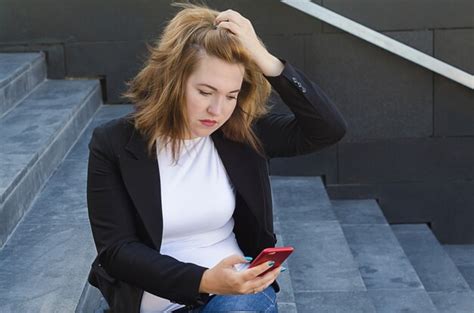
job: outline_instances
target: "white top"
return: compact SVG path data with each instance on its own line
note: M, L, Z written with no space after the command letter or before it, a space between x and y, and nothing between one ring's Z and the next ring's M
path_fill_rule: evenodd
M238 245L233 232L234 222L232 215L235 207L235 192L210 136L184 140L184 145L177 164L172 161L171 150L169 146L157 152L157 158L160 174L163 223L163 233L160 253L171 256L183 262L189 262L210 268L214 266L224 258L233 254L244 255ZM183 306L144 291L140 313L169 312Z

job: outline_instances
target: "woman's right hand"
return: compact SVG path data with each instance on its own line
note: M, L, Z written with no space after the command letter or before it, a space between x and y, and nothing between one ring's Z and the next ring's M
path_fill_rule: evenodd
M261 292L273 283L280 273L282 267L277 267L259 278L258 276L269 268L268 261L255 267L241 271L240 272L235 270L234 265L240 263L248 263L243 256L233 255L224 259L215 266L205 271L202 277L199 292L223 295L228 294L249 294Z

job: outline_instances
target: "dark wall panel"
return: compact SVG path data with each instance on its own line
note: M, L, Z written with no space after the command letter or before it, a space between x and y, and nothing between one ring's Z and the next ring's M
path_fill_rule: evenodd
M270 161L270 171L271 175L288 176L324 176L327 183L337 183L337 146L333 146L317 152L315 152L307 155L289 158L275 158Z
M322 30L322 23L318 20L300 11L291 8L279 1L271 0L212 0L204 1L210 5L210 6L219 10L233 9L239 12L244 16L251 20L257 33L262 35L267 34L289 34L320 33ZM321 3L323 0L317 0L316 3Z
M295 66L300 69L305 69L305 49L306 43L310 35L274 35L262 34L261 38L266 47L268 51L275 55L277 57L282 58L291 62Z
M367 184L395 182L426 181L467 180L474 180L474 137L458 138L422 138L418 139L410 138L372 142L362 143L343 143L339 145L339 183L344 184L358 183Z
M106 77L106 90L108 103L118 102L127 103L129 102L119 96L126 90L125 82L134 76L140 69L147 53L144 41L134 41L118 42L101 42L66 44L67 62L67 75L73 77Z
M434 131L435 136L474 136L474 90L471 90L457 83L436 74L434 82Z
M468 89L463 86L436 74L434 85L435 90L434 97L434 110L435 136L474 136L474 91ZM472 75L474 72L474 29L462 29L458 30L435 30L435 57L440 59L467 72ZM474 10L472 15L474 19Z
M159 0L155 1L143 0L129 0L120 2L109 0L100 1L90 0L47 0L43 1L27 0L22 1L10 0L3 0L1 4L0 17L1 24L9 27L0 27L0 42L36 42L55 41L72 42L95 41L127 41L150 40L156 37L161 31L165 22L173 16L177 9L169 5L173 1ZM254 0L231 1L227 0L204 1L211 7L220 10L232 8L239 11L254 22L255 28L259 33L278 34L320 32L322 28L321 22L302 12L290 9L279 1L269 0L259 0L257 6Z
M409 46L419 51L432 56L434 55L434 49L433 30L409 30L405 31L380 31L381 34L391 38ZM331 25L324 23L323 24L324 27L332 27ZM347 33L342 31L340 32L338 28L338 33Z
M56 0L45 0L41 1L29 0L20 1L12 0L3 0L0 12L0 21L4 21L10 27L6 28L0 27L0 42L7 42L26 41L30 42L50 40L67 42L88 41L119 40L142 40L154 37L160 30L165 20L170 17L171 9L169 2L164 0L154 1L141 0L119 1L71 0L66 1Z
M354 20L366 26L379 30L414 30L438 28L474 27L474 2L470 0L455 0L451 1L443 0L419 0L415 1L371 0L324 0L324 7L334 11L346 17ZM328 28L324 27L324 31L337 31L333 27Z
M325 34L323 35L314 35L308 46L306 70L329 94L335 101L348 121L349 129L344 141L357 141L363 139L372 139L407 137L423 137L432 135L433 131L432 118L432 73L401 58L352 36L343 34ZM432 37L430 32L421 32L416 38L419 45L429 47L431 43ZM412 34L406 38L415 38ZM402 32L398 36L405 36Z
M428 55L433 56L434 52L433 47L434 44L433 39L433 30L422 30L420 31L392 31L382 32L382 34L393 39L405 44L415 49ZM411 63L415 66L417 65Z
M434 55L436 58L461 69L471 74L474 74L474 29L451 29L447 30L434 30ZM474 20L474 7L470 14ZM473 5L474 1L472 1Z

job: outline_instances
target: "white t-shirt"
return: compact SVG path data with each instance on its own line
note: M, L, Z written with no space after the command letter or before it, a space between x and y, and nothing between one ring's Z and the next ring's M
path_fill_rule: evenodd
M233 232L234 221L232 216L235 208L235 192L216 149L210 136L185 140L177 164L173 163L170 146L159 151L157 146L157 159L159 166L160 175L163 218L163 233L160 254L171 256L181 261L191 263L210 268L214 266L223 259L233 254L244 255L238 245ZM170 312L183 306L144 291L140 313Z

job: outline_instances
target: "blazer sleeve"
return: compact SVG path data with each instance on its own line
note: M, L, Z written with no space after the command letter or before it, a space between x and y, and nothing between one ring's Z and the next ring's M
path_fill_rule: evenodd
M199 293L199 287L202 276L206 268L190 263L183 263L172 257L160 254L157 250L145 245L138 235L135 209L122 181L118 163L118 158L113 151L108 135L104 128L100 127L95 129L89 144L89 156L87 186L87 198L88 212L93 235L98 253L98 260L102 268L114 278L130 284L156 295L170 300L177 303L188 304L204 303L209 294Z
M274 89L294 114L285 114L269 113L256 121L255 126L256 133L263 145L267 158L280 157L287 157L310 153L321 149L337 142L345 135L347 124L339 111L322 89L309 79L299 70L294 67L287 61L280 59L285 65L283 72L277 77L266 77Z

